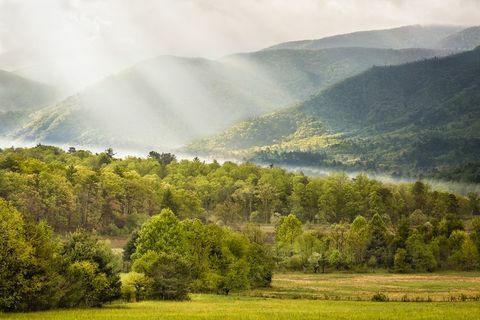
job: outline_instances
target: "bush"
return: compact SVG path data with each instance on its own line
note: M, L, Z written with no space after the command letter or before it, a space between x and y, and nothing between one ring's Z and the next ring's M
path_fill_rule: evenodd
M148 292L148 296L153 299L164 300L184 300L188 299L188 293L192 282L190 274L190 267L184 258L176 254L157 253L150 251L134 263L133 267L134 271L143 273L151 280Z
M385 294L381 293L377 293L372 296L371 301L380 302L385 302L389 301L388 297Z
M125 301L130 302L137 302L143 300L148 294L152 281L151 279L147 277L142 273L133 272L129 272L123 276L121 281L122 283L121 289L122 297Z
M100 306L105 303L120 297L120 282L119 273L121 269L121 258L113 253L113 251L95 237L84 231L80 230L69 235L65 244L63 254L68 265L66 274L67 282L65 291L65 295L60 302L60 306L65 307L77 307Z

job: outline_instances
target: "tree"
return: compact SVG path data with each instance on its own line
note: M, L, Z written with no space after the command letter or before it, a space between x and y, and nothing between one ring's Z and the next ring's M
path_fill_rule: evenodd
M146 298L150 289L152 280L144 275L146 274L131 271L122 277L122 281L121 292L124 300L128 302L137 302L142 300Z
M362 216L357 216L351 225L347 235L347 246L350 253L354 258L354 262L358 264L364 262L367 252L368 245L370 238L368 223L366 219Z
M248 283L251 288L264 287L270 286L273 276L274 262L271 254L267 251L265 247L257 243L251 243L246 254L246 259L248 268L245 269L248 270Z
M374 258L377 266L386 266L387 252L387 245L388 247L387 239L386 228L382 218L381 218L379 214L375 214L369 223L369 230L370 238L369 243L367 249L367 256L369 259Z
M402 248L398 248L395 254L394 259L394 269L396 272L403 273L407 272L410 270L410 266L407 262L407 252L406 250Z
M452 252L449 261L452 267L463 270L474 270L478 267L480 260L479 253L477 248L475 244L467 233L459 230L454 230L449 239L450 246Z
M126 261L130 261L133 254L135 253L136 249L136 242L139 236L139 232L140 231L137 230L133 231L124 247L123 254L123 260Z
M136 244L136 250L133 256L134 260L140 257L148 251L153 251L157 253L175 254L184 254L186 251L186 235L180 222L173 212L169 209L162 209L159 214L152 217L141 227Z
M249 265L245 260L241 259L232 263L229 267L225 275L222 279L219 284L219 288L226 296L231 292L229 291L247 289L249 286Z
M427 245L424 241L423 237L418 231L414 231L409 237L406 242L406 249L411 259L411 265L414 270L418 272L426 272L424 271L433 272L437 265L437 262L432 251L431 247Z
M165 253L156 253L151 251L135 262L133 267L134 271L144 273L150 280L150 284L148 294L150 298L161 300L184 300L188 299L188 294L192 281L190 271L190 266L184 258L178 254L174 253L169 254Z
M109 247L92 235L83 230L78 230L68 235L66 242L63 249L63 256L68 264L66 276L68 285L65 290L65 295L60 302L60 306L65 307L94 306L100 306L106 302L112 301L120 296L120 280L119 273L121 269L121 258L115 255Z
M284 243L289 245L293 245L294 241L297 237L303 233L301 221L293 214L289 214L288 216L282 217L279 223L276 228L276 241L280 243Z
M61 273L62 261L59 251L59 244L53 237L51 229L44 223L36 224L26 224L20 214L4 200L0 199L0 311L27 311L47 309L56 307L62 294L61 287L63 280Z

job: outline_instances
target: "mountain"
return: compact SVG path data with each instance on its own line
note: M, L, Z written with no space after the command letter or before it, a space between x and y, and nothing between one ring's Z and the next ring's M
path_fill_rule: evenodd
M360 47L383 48L397 49L412 48L438 48L441 41L448 37L464 29L464 27L458 26L430 26L413 25L396 28L380 30L362 31L351 33L332 36L314 40L293 41L278 44L263 50L292 49L299 50L314 50L330 48L351 47ZM451 47L447 47L443 46L443 48L451 49Z
M36 113L31 121L13 135L17 138L47 143L66 143L90 145L112 145L126 147L174 147L221 131L240 120L299 103L327 86L368 69L373 65L391 65L448 54L448 51L424 49L410 49L400 50L365 48L335 48L322 50L275 50L233 55L216 61L197 58L161 57L145 61L113 76L107 78L79 93Z
M447 37L440 42L438 46L440 48L444 48L460 50L470 50L475 48L480 45L480 26L476 26L462 30Z
M416 172L431 170L477 161L480 153L480 65L480 48L443 58L436 58L395 66L374 67L365 72L334 85L296 107L272 113L240 123L218 135L191 145L190 150L247 156L260 161L283 162L298 164L305 160L310 164L329 164L381 170L412 170Z
M0 70L0 134L7 132L13 129L22 123L25 119L27 114L31 112L39 109L53 102L55 98L55 93L53 89L45 85L16 75L12 73Z

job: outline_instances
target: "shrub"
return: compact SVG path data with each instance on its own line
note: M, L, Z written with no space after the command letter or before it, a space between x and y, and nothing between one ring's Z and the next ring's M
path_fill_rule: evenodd
M184 300L188 299L188 293L192 282L190 274L190 267L186 260L177 254L156 253L151 251L136 261L133 266L134 271L143 273L150 278L150 284L148 292L148 296L153 299L164 300Z
M385 302L389 301L388 297L385 294L381 293L377 293L372 296L371 301L380 302Z
M142 273L133 272L129 272L123 276L121 281L122 283L121 289L122 297L125 301L130 302L137 302L143 300L148 294L152 281L151 279L147 277Z
M59 304L63 307L94 306L101 306L103 303L108 302L120 297L120 280L119 273L121 269L121 258L113 253L113 251L95 237L85 231L79 230L69 235L65 244L63 252L66 262L69 266L66 273L67 282L64 296Z

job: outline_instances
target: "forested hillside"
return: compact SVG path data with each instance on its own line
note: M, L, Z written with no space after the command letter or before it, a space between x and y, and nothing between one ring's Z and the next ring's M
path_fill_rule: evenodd
M55 94L54 89L40 83L29 80L8 72L0 70L0 135L7 133L20 125L27 119L28 114L41 108L53 102L55 98Z
M480 45L480 26L475 26L477 27L472 27L462 30L447 37L440 42L439 45L440 48L445 48L463 50L470 50Z
M40 112L20 130L14 133L13 137L31 141L58 143L72 143L86 145L111 145L135 148L155 146L169 147L177 146L222 130L240 120L301 102L328 85L363 71L374 65L392 65L437 56L447 55L448 51L421 49L401 50L350 48L314 51L281 50L233 55L217 61L195 58L160 57L143 62L96 84L86 90Z
M456 44L452 47L448 46L449 42L443 42L446 38L465 29L460 26L430 26L412 25L410 26L404 26L397 28L378 30L362 31L351 33L332 36L314 40L307 40L286 42L270 47L264 50L281 49L306 49L313 50L329 48L348 47L361 47L384 48L400 49L405 48L433 48L442 47L452 49L457 48ZM439 46L440 42L445 46Z
M351 78L329 88L295 108L263 116L240 124L209 140L200 142L190 147L195 150L205 150L216 153L229 152L239 155L250 155L259 160L276 162L290 152L299 151L305 153L305 160L311 165L316 155L316 165L344 165L383 171L401 171L413 173L458 166L477 161L480 150L480 84L478 75L480 71L480 49L444 58L438 58L397 66L375 67L360 75ZM296 164L302 164L301 154L297 154Z

